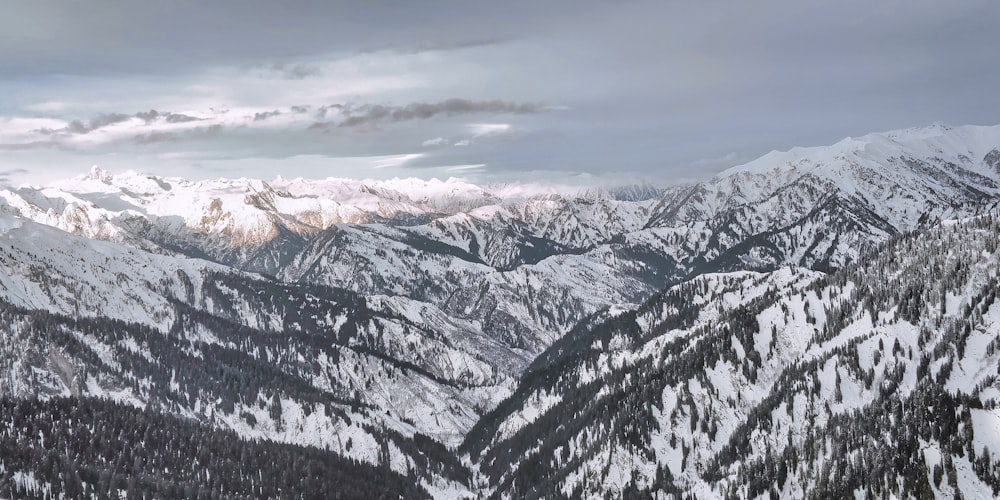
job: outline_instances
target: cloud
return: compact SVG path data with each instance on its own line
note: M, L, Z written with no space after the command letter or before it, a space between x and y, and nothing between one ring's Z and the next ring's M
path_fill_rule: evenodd
M134 142L137 144L144 145L167 142L177 141L179 138L178 134L169 132L152 132L147 134L142 134L134 136Z
M381 169L401 166L409 161L420 158L425 155L419 153L415 153L409 154L378 159L373 162L372 168L377 169Z
M542 104L526 102L514 102L499 100L476 101L464 99L453 98L435 103L416 102L402 107L379 105L364 105L355 109L347 108L343 111L347 118L340 122L339 127L358 127L386 121L393 122L428 119L440 115L452 116L465 114L486 113L519 114L539 113L547 109Z
M36 7L44 2L25 2L0 20L0 32L12 42L0 44L0 116L17 116L22 122L0 124L0 149L24 151L3 154L10 167L32 164L40 173L56 162L88 167L97 154L166 171L195 161L168 163L153 155L190 150L206 167L224 157L237 175L326 175L324 163L295 156L366 158L350 165L359 172L394 176L394 168L371 170L371 157L397 156L418 151L427 154L398 168L438 176L444 166L488 164L488 175L537 176L540 170L647 173L668 178L707 177L741 159L792 146L830 144L846 136L935 122L996 123L1000 100L1000 65L990 64L1000 33L993 25L1000 8L995 0L889 2L873 8L860 0L734 4L725 10L706 2L627 1L476 3L450 2L435 9L409 2L363 2L347 10L338 2L285 3L177 0L168 9L113 0L114 7L97 9L85 2L69 2L57 9ZM110 110L134 115L124 123L112 123L125 115L98 115ZM254 121L255 115L280 110L283 116Z
M331 128L333 124L329 122L314 122L307 127L307 130L321 131L325 131Z
M479 39L455 41L425 41L407 44L385 45L369 49L364 49L359 52L363 54L373 53L386 51L398 54L413 55L429 52L448 51L455 51L494 45L503 43L503 40L495 38Z
M443 146L447 144L448 140L443 137L437 137L435 138L426 140L421 143L422 146L426 147Z
M263 121L273 117L281 115L281 111L274 110L267 112L259 112L255 113L253 117L253 121Z
M252 69L259 77L267 79L301 80L320 77L324 75L323 70L317 65L301 62L295 62L277 61L270 64L253 66Z
M70 121L65 127L58 129L47 127L38 128L34 131L44 135L63 134L81 135L88 134L99 129L126 122L135 118L143 121L147 125L161 120L169 124L177 124L203 120L202 119L183 114L168 112L162 112L152 109L148 111L138 112L133 115L117 113L105 113L97 115L86 122L78 119Z
M186 139L196 140L203 139L211 139L219 137L224 131L223 125L219 124L214 124L206 127L198 127L186 130L182 132L169 132L155 131L144 134L138 134L133 137L133 143L140 145L149 145L174 142Z
M79 120L74 120L66 127L65 131L74 134L86 134L98 129L127 121L133 116L115 113L99 115L91 119L86 124Z
M486 166L486 164L472 164L468 165L463 165L449 166L444 169L448 172L458 172L479 171L483 170Z
M481 123L477 124L472 124L468 126L474 138L500 135L511 131L511 125L504 123Z
M345 106L342 104L331 104L318 107L316 114L317 118L321 119L325 118L330 110L334 110L339 111L343 110Z
M137 118L141 119L148 124L162 118L167 123L184 123L201 120L198 118L178 113L166 112L162 112L152 109L147 112L139 112L134 115Z
M217 137L223 133L224 127L220 124L214 124L206 127L199 127L189 130L188 134L191 138L198 139L205 139Z

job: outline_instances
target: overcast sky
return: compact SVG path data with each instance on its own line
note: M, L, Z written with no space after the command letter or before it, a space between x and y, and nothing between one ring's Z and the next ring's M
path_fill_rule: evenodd
M478 180L593 179L643 179L661 183L701 179L775 149L834 143L843 137L941 122L956 124L1000 124L1000 3L994 0L824 1L794 0L752 2L694 1L366 1L362 2L226 0L204 1L0 1L0 183L42 182L84 173L91 166L192 178L239 177L466 177Z

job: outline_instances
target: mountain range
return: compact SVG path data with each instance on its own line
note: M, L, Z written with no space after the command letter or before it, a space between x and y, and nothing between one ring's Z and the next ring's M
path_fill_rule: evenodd
M602 188L523 184L479 185L464 180L226 179L199 181L98 169L62 182L0 190L0 324L4 325L1 412L8 423L0 439L0 495L251 497L270 496L571 498L616 497L837 497L849 495L986 498L1000 493L1000 424L996 310L1000 127L936 125L842 140L831 146L773 152L700 183L659 187L641 184ZM203 474L185 469L193 456L202 457Z

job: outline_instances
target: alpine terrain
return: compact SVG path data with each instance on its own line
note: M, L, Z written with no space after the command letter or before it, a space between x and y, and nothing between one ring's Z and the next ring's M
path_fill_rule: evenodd
M463 180L224 179L202 181L100 170L44 186L0 190L0 498L839 498L844 497L995 498L1000 491L1000 126L932 126L844 139L835 145L773 152L701 183L567 188L536 183L480 185Z

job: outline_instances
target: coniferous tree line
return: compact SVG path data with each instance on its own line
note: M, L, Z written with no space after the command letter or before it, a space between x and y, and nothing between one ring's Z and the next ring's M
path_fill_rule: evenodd
M976 479L1000 495L1000 463L990 451L975 447L971 413L996 407L997 400L984 400L983 389L998 387L999 367L973 387L945 390L957 364L971 355L994 359L1000 339L994 336L982 354L967 351L970 336L984 334L983 320L998 295L1000 221L990 215L957 224L895 237L878 251L836 273L807 278L801 288L769 288L735 308L721 307L709 321L698 324L693 320L712 307L711 297L759 287L764 280L723 278L723 285L698 277L657 296L633 314L626 313L574 333L576 346L559 345L525 376L515 393L477 423L460 450L479 464L498 497L581 498L600 492L616 449L640 462L655 464L656 477L637 477L610 496L686 495L650 448L654 433L683 452L682 471L691 467L723 496L744 498L770 494L773 498L794 491L816 498L843 497L860 491L870 496L934 496L936 491L958 488L955 460L968 460ZM746 386L768 383L768 394L747 408L719 451L706 453L705 443L717 442L720 410L716 404L739 408L741 394L720 397L707 372L721 366L732 367ZM768 328L760 318L776 316L787 322L798 317L793 335L801 336L818 355L789 362L763 382L759 377L775 364L785 326L770 325L770 344L757 344ZM671 340L659 341L659 356L643 357L618 369L609 366L613 345L632 353L665 334ZM521 411L552 395L558 401L528 422L503 432ZM916 345L879 331L893 324L915 332ZM844 400L847 384L871 394L871 403ZM923 454L929 444L940 448L941 463L928 464ZM677 403L664 415L663 391L675 393ZM788 434L787 420L804 417L797 425L806 434ZM709 397L688 391L689 381L697 381ZM954 297L969 297L956 311ZM571 476L577 487L563 488Z
M420 372L420 368L386 355L357 335L360 324L402 319L373 313L349 291L333 300L329 288L306 289L314 309L335 307L321 312L307 308L288 319L297 297L281 287L255 294L261 307L286 315L284 321L300 325L285 332L259 330L179 303L175 304L175 326L165 334L151 327L103 318L70 317L0 304L0 324L12 326L10 331L0 339L0 364L8 375L16 367L18 376L11 375L6 394L37 394L47 397L68 393L67 386L85 389L91 384L141 400L150 411L193 416L221 427L236 417L253 428L261 425L260 416L240 409L250 407L262 410L279 432L289 425L281 413L281 400L291 400L308 415L318 411L330 423L340 422L363 430L370 437L402 454L414 485L425 479L444 478L463 484L469 481L469 470L440 443L418 433L410 437L379 424L380 412L366 402L362 393L334 383L332 388L319 388L311 382L322 367L315 362L321 353L336 364L342 355L371 356L401 370ZM53 355L63 358L72 372L65 381L54 376ZM341 329L335 329L317 319L341 314L350 315ZM245 283L229 281L232 290L255 290Z
M119 498L120 493L130 498L426 498L430 496L413 480L380 466L361 463L314 448L239 438L237 434L149 409L144 410L106 400L87 398L56 398L48 400L0 397L0 495L16 498Z

